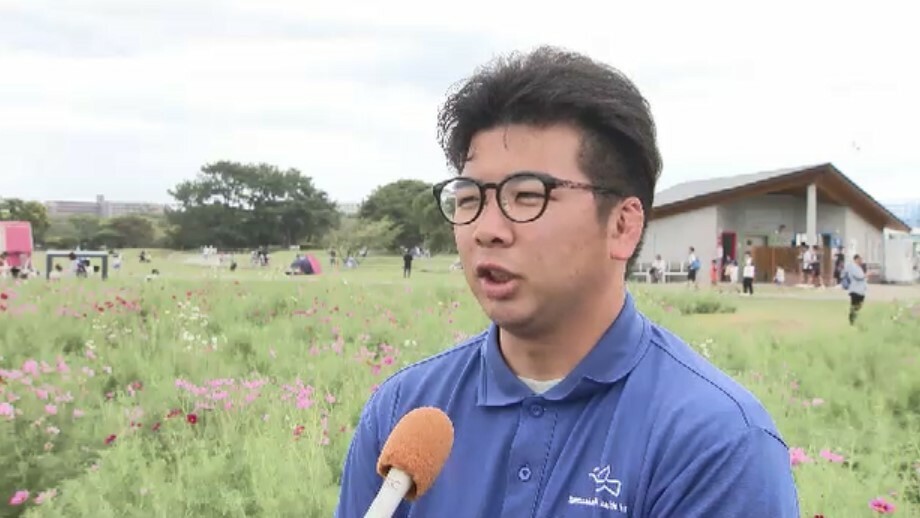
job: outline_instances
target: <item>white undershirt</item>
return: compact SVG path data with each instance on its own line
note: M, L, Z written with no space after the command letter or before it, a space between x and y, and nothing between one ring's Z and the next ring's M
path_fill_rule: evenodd
M536 394L542 394L549 390L563 380L562 378L551 380L536 380L519 376L519 379L523 382Z

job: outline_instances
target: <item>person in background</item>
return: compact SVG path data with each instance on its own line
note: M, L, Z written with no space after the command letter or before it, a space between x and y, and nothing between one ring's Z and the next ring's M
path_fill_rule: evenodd
M839 285L841 281L845 267L846 262L846 258L844 252L843 247L838 247L834 256L834 277L835 285Z
M698 285L697 274L701 267L700 262L695 253L695 247L689 247L688 264L688 286L691 285L698 289Z
M660 254L657 254L655 259L652 263L650 271L651 277L651 281L654 283L660 283L664 281L664 275L666 268L665 262Z
M774 284L781 289L785 284L785 269L781 266L777 266L775 274L773 280Z
M801 276L801 285L809 285L812 278L811 268L813 263L812 250L806 243L802 243L801 248L801 252L799 256L800 264L802 269Z
M811 259L811 268L812 282L816 287L824 288L824 285L821 268L821 253L817 245L813 245L810 257Z
M866 267L860 255L856 254L851 262L846 264L841 280L841 287L847 290L850 300L849 321L852 326L855 322L856 318L864 303L867 290Z
M717 259L712 259L710 267L710 280L711 284L714 289L719 289L720 276L719 267L719 263Z
M407 247L403 256L403 263L404 261L403 270L403 277L407 278L411 276L412 263L414 258L412 251Z
M752 257L749 253L745 253L745 263L743 269L743 292L748 295L753 296L753 286L755 274L755 268Z
M730 260L726 268L727 275L729 284L731 291L736 292L740 292L740 289L738 285L739 277L739 267L736 260Z

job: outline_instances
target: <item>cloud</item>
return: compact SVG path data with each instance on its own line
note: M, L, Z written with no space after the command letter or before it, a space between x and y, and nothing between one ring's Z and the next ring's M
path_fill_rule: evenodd
M497 54L545 43L559 44L612 63L633 78L650 102L657 122L665 167L661 189L682 180L831 161L878 198L901 197L907 188L920 193L913 134L920 110L920 70L912 66L912 52L920 43L900 5L886 3L775 2L756 8L735 2L648 2L609 6L578 0L544 9L532 3L470 1L455 5L409 2L376 3L209 0L31 2L0 3L0 175L16 195L37 198L91 198L99 192L112 199L170 201L166 191L208 162L224 159L270 163L307 172L337 200L358 201L376 185L403 177L435 180L447 173L435 136L436 113L448 87Z

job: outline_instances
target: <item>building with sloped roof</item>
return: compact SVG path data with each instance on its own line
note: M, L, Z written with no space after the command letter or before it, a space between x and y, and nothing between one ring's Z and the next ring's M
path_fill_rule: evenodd
M770 281L778 265L792 273L799 271L797 248L800 244L818 245L824 267L821 272L829 279L832 274L832 250L841 246L849 257L859 252L870 265L883 263L885 230L910 232L909 226L857 185L832 164L826 163L729 177L684 182L655 194L655 199L642 250L638 259L639 265L651 263L658 254L676 270L685 270L690 246L702 264L699 280L707 279L711 260L740 260L746 251L751 251L757 267L757 281Z

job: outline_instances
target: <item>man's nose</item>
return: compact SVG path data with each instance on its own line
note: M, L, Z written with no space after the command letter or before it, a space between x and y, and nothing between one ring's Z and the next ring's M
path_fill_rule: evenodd
M513 222L506 217L499 206L500 201L496 193L493 197L488 192L484 200L484 206L478 218L474 221L473 225L475 226L474 237L477 243L481 246L505 246L510 245L513 241Z

